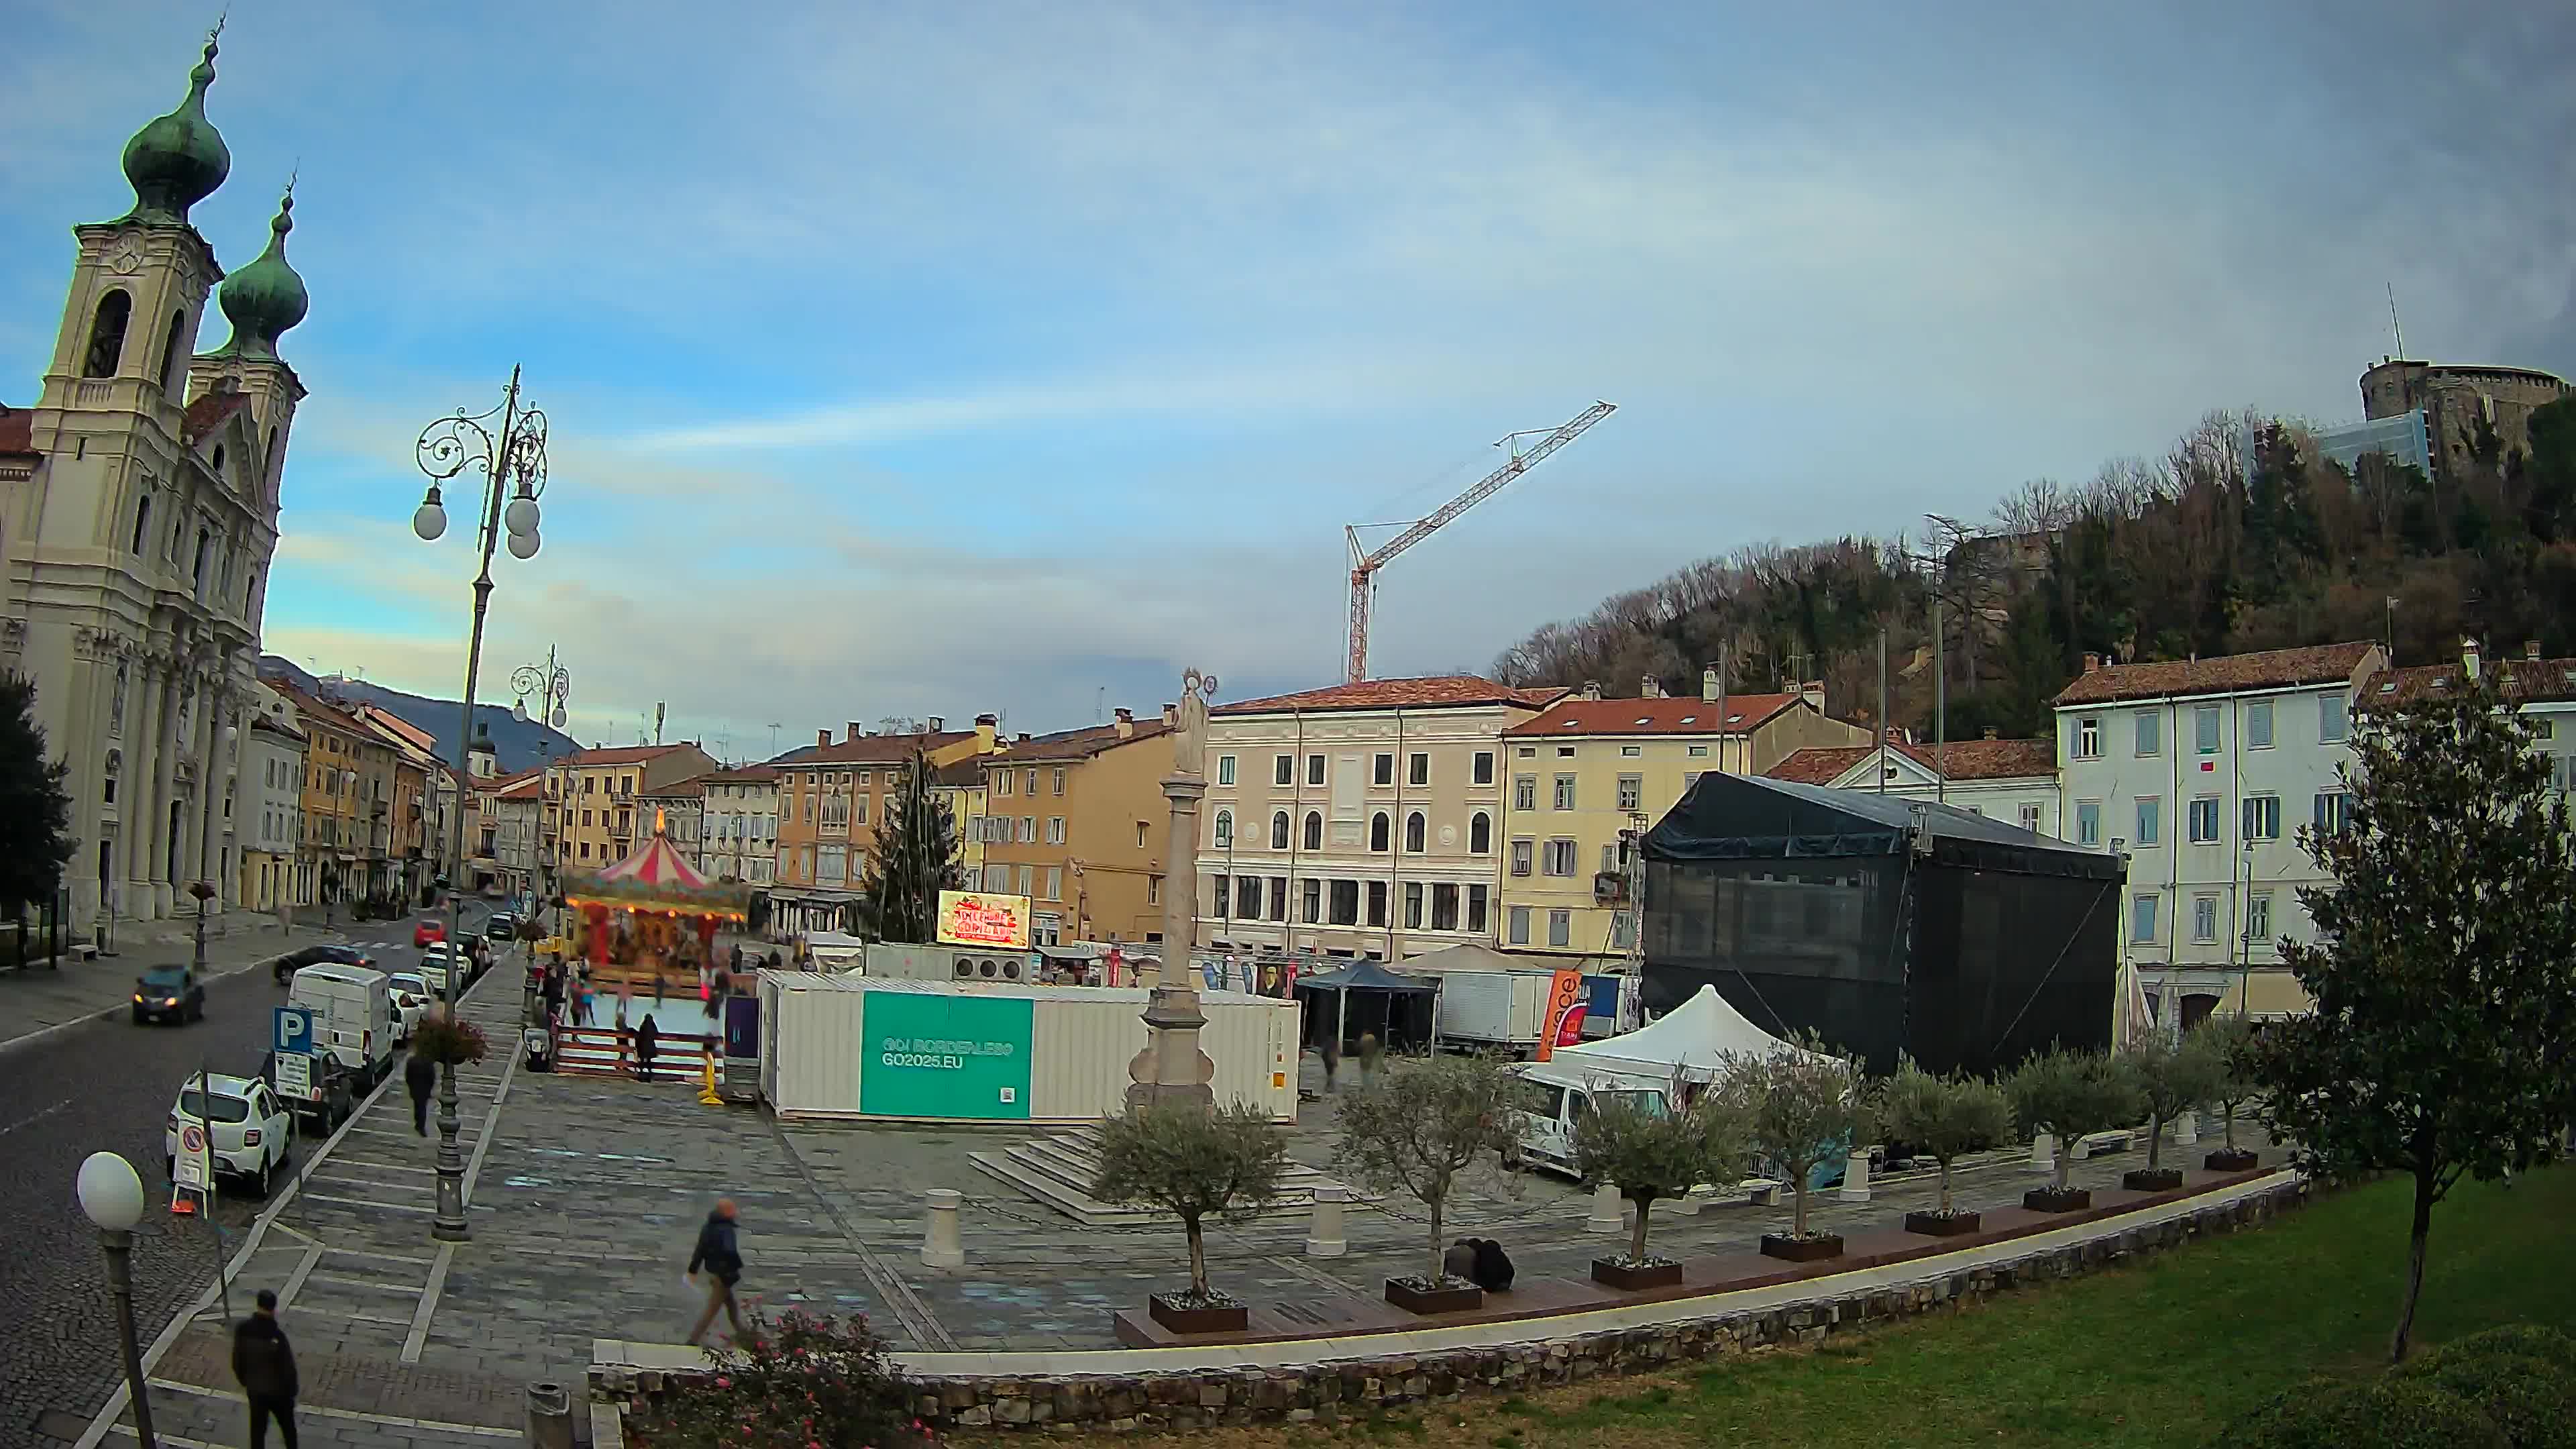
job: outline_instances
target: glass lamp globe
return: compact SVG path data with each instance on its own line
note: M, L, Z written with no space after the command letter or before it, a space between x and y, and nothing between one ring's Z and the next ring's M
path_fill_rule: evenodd
M536 555L540 547L540 537L535 531L521 533L514 533L510 535L507 546L509 551L514 558L525 560Z
M534 535L539 530L540 512L538 502L533 496L523 492L506 506L504 517L507 532L512 535Z
M446 517L437 489L433 487L414 515L413 526L416 536L425 541L434 541L442 536L446 525Z
M143 1187L134 1168L118 1154L103 1150L91 1154L80 1167L76 1181L76 1194L85 1215L99 1228L109 1231L130 1231L139 1223L144 1207Z
M512 714L515 721L523 724L529 721L529 715L526 709L524 697L514 702Z
M559 705L554 711L551 720L552 726L557 729L561 729L565 727L568 721L568 711Z

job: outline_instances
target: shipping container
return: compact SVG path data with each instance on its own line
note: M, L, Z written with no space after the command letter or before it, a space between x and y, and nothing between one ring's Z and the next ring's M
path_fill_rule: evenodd
M1553 979L1552 973L1469 971L1442 972L1436 1019L1440 1041L1450 1043L1534 1047L1542 1035Z
M759 976L762 1094L781 1117L1048 1124L1088 1122L1120 1111L1129 1082L1129 1065L1148 1043L1142 1017L1152 994L1143 989L913 981L766 970ZM1200 1046L1215 1068L1211 1085L1219 1105L1251 1104L1281 1123L1295 1120L1299 1007L1293 1002L1227 992L1201 992Z

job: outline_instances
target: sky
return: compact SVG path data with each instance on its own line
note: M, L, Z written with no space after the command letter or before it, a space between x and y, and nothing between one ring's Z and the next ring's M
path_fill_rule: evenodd
M310 315L280 348L309 389L291 443L264 645L311 668L449 698L461 687L475 558L460 494L438 545L412 538L418 432L444 413L493 407L514 364L550 424L542 551L497 561L480 698L553 647L572 676L576 736L631 744L661 702L669 734L752 759L854 721L1002 713L1006 733L1064 728L1172 699L1185 667L1217 673L1221 702L1338 679L1348 592L1344 525L1417 518L1503 461L1493 441L1613 401L1619 412L1384 570L1375 608L1373 674L1476 671L1532 627L1741 544L1917 530L1926 511L1979 517L2026 478L2085 479L2110 458L2158 451L2211 408L2250 406L2325 423L2359 417L2358 373L2393 350L2390 292L2411 354L2576 373L2576 32L2561 4L1951 5L1122 4L370 5L233 0L208 106L234 164L193 218L228 267L252 260L289 172ZM134 0L17 0L0 83L0 401L31 403L61 316L76 225L124 213L123 142L180 98L212 11Z

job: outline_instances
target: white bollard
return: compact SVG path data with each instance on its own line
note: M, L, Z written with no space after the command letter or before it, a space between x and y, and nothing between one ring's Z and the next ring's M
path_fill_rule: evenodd
M963 1266L964 1260L959 1225L959 1211L963 1194L952 1189L932 1189L926 1194L927 1206L925 1232L920 1257L925 1266L935 1268L957 1268Z
M1698 1217L1708 1198L1695 1188L1678 1196L1661 1200L1663 1213L1677 1217Z
M2051 1133L2041 1132L2034 1137L2027 1165L2029 1171L2054 1172L2055 1139Z
M1595 1188L1590 1215L1585 1222L1585 1231L1592 1234L1617 1235L1623 1231L1623 1202L1616 1184L1604 1183Z
M2174 1124L2173 1141L2177 1146L2192 1146L2198 1141L2197 1122L2197 1113L2195 1109L2185 1109L2177 1117Z
M1847 1157L1846 1174L1838 1194L1839 1200L1845 1202L1866 1202L1872 1200L1869 1179L1870 1160L1867 1152L1853 1152Z
M1348 1252L1344 1226L1345 1204L1349 1196L1349 1188L1339 1185L1321 1185L1314 1189L1310 1230L1304 1245L1305 1255L1311 1257L1338 1257Z

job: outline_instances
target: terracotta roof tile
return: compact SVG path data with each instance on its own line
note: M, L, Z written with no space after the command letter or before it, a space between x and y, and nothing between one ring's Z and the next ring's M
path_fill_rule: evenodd
M2349 679L2377 647L2366 641L2265 651L2203 659L2102 666L2078 676L2052 702L2059 707L2174 696L2208 695L2258 689L2321 684Z
M1570 696L1548 705L1541 713L1503 732L1506 736L1527 737L1747 733L1800 702L1800 696L1792 694L1729 695L1724 706L1726 724L1721 724L1718 704L1695 697L1636 698L1588 700Z
M1027 743L1015 743L996 754L980 756L972 763L1017 764L1086 760L1115 747L1165 735L1171 728L1159 717L1135 721L1131 735L1119 737L1116 725L1098 725L1033 737Z
M1301 692L1228 703L1210 711L1215 715L1230 715L1409 708L1465 707L1510 703L1538 708L1566 694L1561 687L1516 688L1477 676L1449 675L1408 678L1372 679Z
M933 782L936 786L952 788L974 788L982 786L984 779L979 757L957 762L940 768L934 773Z
M0 454L34 455L32 440L32 411L0 405Z
M697 778L703 781L716 784L739 783L772 783L778 778L780 772L775 766L762 764L710 772Z
M182 433L183 441L192 446L215 430L226 420L249 405L249 395L240 391L207 392L189 403L184 413Z
M794 757L794 762L801 765L898 763L908 761L916 750L931 751L974 738L973 731L946 731L937 733L865 735L828 745L819 745Z
M2576 699L2576 659L2554 658L2536 660L2510 657L2484 659L2481 670L2491 678L2501 677L2506 697L2526 701L2562 701ZM2400 668L2379 675L2361 691L2360 702L2364 708L2406 703L2458 690L2464 675L2463 666L2456 662Z
M2051 740L1975 740L1952 741L1941 747L1916 743L1894 743L1890 748L1952 782L2051 776L2055 771L2055 746ZM1763 773L1771 779L1826 786L1875 752L1875 745L1836 747L1809 747L1794 752Z
M577 766L603 766L636 763L653 760L667 753L688 747L680 744L607 747L582 750L562 759L559 763Z

